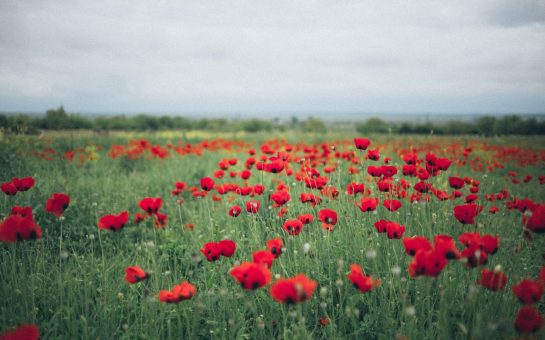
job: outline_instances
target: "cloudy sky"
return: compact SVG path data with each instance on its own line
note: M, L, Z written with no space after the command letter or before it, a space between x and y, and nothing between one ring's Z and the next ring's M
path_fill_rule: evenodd
M136 1L94 1L0 0L0 111L44 111L62 104L71 112L241 113L372 112L504 113L508 112L545 113L545 0L395 1L351 1L347 0L311 1Z

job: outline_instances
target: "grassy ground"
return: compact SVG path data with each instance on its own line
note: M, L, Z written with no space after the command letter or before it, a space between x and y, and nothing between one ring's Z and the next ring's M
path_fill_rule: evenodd
M299 202L299 193L312 191L290 176L253 171L248 184L262 183L266 188L264 195L253 197L263 203L258 214L229 217L227 211L234 203L243 206L249 197L226 195L220 203L210 198L196 199L186 192L183 205L170 195L176 181L185 181L189 186L198 185L200 177L211 176L222 158L239 158L239 164L232 169L240 172L248 155L246 146L238 150L203 150L201 156L172 154L166 159L141 158L136 160L106 157L112 143L126 145L130 139L148 138L154 144L176 143L180 140L196 144L207 138L243 139L258 151L262 142L272 136L232 134L217 136L197 132L173 134L113 134L107 135L54 133L36 137L4 136L0 145L0 178L2 182L15 177L33 176L37 184L30 191L11 196L0 195L0 217L5 218L13 205L31 206L44 234L40 240L0 245L0 332L22 323L36 323L44 338L124 338L128 339L167 338L333 338L388 339L403 337L411 339L494 339L516 336L513 321L520 305L510 287L524 278L535 278L544 262L545 236L535 234L531 242L524 237L520 211L506 210L504 201L488 202L483 196L506 188L513 196L545 202L545 192L536 177L545 174L543 158L530 165L521 165L521 150L537 157L543 157L544 137L486 139L437 137L371 136L372 146L381 145L381 155L391 157L393 164L403 164L396 151L412 146L421 147L420 158L430 149L439 156L454 157L465 146L472 146L474 163L497 160L506 166L490 172L456 164L430 181L438 188L448 190L448 176L470 176L481 182L478 202L485 207L475 225L461 225L451 212L463 199L440 201L434 197L427 203L411 203L404 198L402 208L393 214L380 205L375 213L363 213L353 204L354 198L343 192L349 182L365 183L373 197L385 198L365 171L371 160L352 164L341 160L337 171L328 175L330 182L341 192L337 200L327 199L315 207ZM437 278L426 277L410 278L406 268L412 259L405 253L401 240L391 240L376 231L372 224L383 218L406 225L405 236L447 234L456 238L463 232L476 230L484 234L501 235L500 247L483 268L492 269L499 265L508 277L506 288L496 293L476 284L481 268L469 269L461 262L451 262ZM266 240L279 236L284 240L285 251L270 268L274 276L290 277L300 272L317 281L318 287L309 301L293 306L280 304L271 298L268 287L249 292L242 289L228 273L237 261L251 261L253 252L265 248ZM337 211L340 220L332 232L324 231L317 219L297 236L289 236L281 228L283 223L267 196L274 191L277 178L291 187L287 218L292 219L303 213L314 214L326 207ZM162 212L168 214L168 226L157 230L150 220L137 226L131 223L120 232L99 231L96 224L100 216L128 210L133 218L143 197L163 197ZM236 241L238 246L234 257L208 263L199 251L204 243L226 238ZM196 297L178 304L165 304L158 301L157 293L187 280L197 287ZM351 263L361 264L366 273L382 280L382 285L363 295L346 278ZM290 144L299 141L308 144L346 140L348 144L337 143L339 149L355 151L350 135L285 135ZM60 219L44 211L45 200L55 192L65 192L71 196L70 206ZM124 268L137 264L152 274L149 280L133 285L124 282ZM93 154L94 160L68 162L62 152L82 147L86 156ZM509 170L534 177L530 183L512 184L507 174ZM58 151L48 161L39 156L46 146ZM358 174L350 174L347 168L351 165L363 170ZM501 208L497 214L487 213L492 204ZM330 318L329 326L320 325L319 318ZM243 182L226 176L221 182ZM196 225L192 231L184 227L188 222ZM542 299L538 306L542 313L545 306ZM521 148L506 156L511 147ZM405 178L414 184L415 178Z

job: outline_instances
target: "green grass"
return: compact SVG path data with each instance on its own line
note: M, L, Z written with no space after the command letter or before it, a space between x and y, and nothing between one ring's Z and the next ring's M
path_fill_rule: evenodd
M253 171L249 184L263 183L267 189L259 199L262 204L259 214L231 218L226 213L232 204L243 206L248 197L236 196L232 203L193 198L185 192L182 206L170 194L176 180L196 186L202 176L211 176L222 158L240 158L235 170L241 170L248 153L219 151L181 157L176 154L164 160L139 159L132 161L108 158L106 154L111 144L128 142L129 138L147 137L154 143L178 142L177 135L119 135L73 137L61 133L41 138L5 135L0 143L0 179L7 182L13 177L34 176L37 185L30 190L12 197L0 194L0 217L5 218L13 205L33 206L36 221L42 227L43 237L39 240L0 245L0 332L23 323L37 323L44 338L85 339L212 338L283 338L287 339L324 338L386 339L404 336L413 339L493 339L517 336L512 323L520 305L510 288L523 278L535 278L544 262L545 236L536 234L531 242L524 238L520 212L506 210L504 201L496 202L501 211L493 216L486 211L493 204L484 200L484 193L496 193L506 186L512 196L545 202L545 193L536 176L545 174L544 162L524 167L512 162L492 173L472 171L468 166L454 166L431 181L438 187L446 190L448 175L470 176L481 181L480 203L486 207L475 225L462 226L452 215L453 207L464 199L441 202L434 198L427 204L403 202L403 208L392 214L380 206L375 213L362 213L344 192L348 182L365 182L366 174L349 175L347 162L342 162L337 171L327 177L341 192L337 200L327 200L314 207L299 202L299 193L312 191L291 177ZM412 259L405 254L401 240L391 240L375 231L373 223L382 217L406 225L405 236L422 235L432 239L435 234L445 233L456 237L466 231L499 234L501 241L498 253L490 257L485 269L500 265L508 278L506 289L494 293L476 284L481 268L468 269L461 263L450 263L437 278L410 278L406 269ZM302 272L319 283L310 301L292 307L280 304L270 298L268 286L252 292L244 291L228 273L237 261L251 261L253 252L265 248L266 240L282 236L286 250L273 264L272 272L285 278ZM384 145L380 152L401 164L391 145L448 144L475 145L474 156L491 159L493 153L479 145L517 146L529 149L545 144L543 137L491 139L432 137L372 136L373 143ZM315 215L324 207L336 210L340 219L333 232L324 231L317 220L304 227L300 235L291 238L281 228L282 222L266 197L274 191L274 177L283 180L290 186L289 219L306 212ZM96 224L99 216L128 210L133 218L143 197L163 197L161 212L168 214L168 227L156 230L150 220L137 226L131 223L120 232L99 231ZM48 145L60 151L91 145L104 145L97 160L78 165L59 158L47 162L29 153ZM229 238L238 243L234 257L208 263L199 251L204 243ZM346 279L351 262L362 265L366 273L382 280L382 284L370 293L362 294ZM197 286L197 295L176 305L157 301L158 290L167 289L186 280ZM71 204L60 220L44 211L45 201L54 192L65 192L71 196ZM123 279L125 267L138 264L152 275L148 281L129 286ZM353 136L325 135L286 135L289 141L315 142L346 139L350 142ZM505 180L509 170L535 176L531 183L515 185ZM244 139L259 149L260 142L271 136L245 134ZM384 196L369 182L365 183L381 201ZM208 136L180 136L193 143ZM328 326L320 326L318 320L324 317L331 318ZM222 182L242 182L227 175ZM195 230L185 230L185 223L195 223ZM304 253L304 243L310 244L310 252ZM539 307L542 313L545 306L542 299Z

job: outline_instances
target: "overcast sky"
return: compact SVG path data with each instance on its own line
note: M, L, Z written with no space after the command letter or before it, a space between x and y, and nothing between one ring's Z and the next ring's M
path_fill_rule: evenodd
M48 1L0 0L0 111L43 111L63 104L68 112L155 112L159 113L254 112L450 112L471 113L512 112L545 113L545 0L395 1L281 1L136 1Z

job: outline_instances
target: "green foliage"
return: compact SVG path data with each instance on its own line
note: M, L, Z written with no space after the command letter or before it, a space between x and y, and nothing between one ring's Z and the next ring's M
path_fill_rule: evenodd
M302 125L302 129L304 132L317 133L323 134L323 133L327 132L327 128L325 124L322 120L313 117L309 117L304 121Z
M356 124L356 131L361 134L364 135L372 133L386 133L389 131L389 127L387 123L382 120L378 118L373 117L364 122Z
M294 116L288 122L282 122L277 119L266 120L262 119L232 120L221 118L209 118L193 119L177 116L158 116L143 114L132 116L122 115L90 117L66 112L62 106L57 109L48 110L44 116L30 116L22 114L12 115L0 115L0 128L9 132L35 134L42 130L68 130L81 129L103 131L152 131L175 130L198 130L227 132L244 131L250 133L297 130L305 132L322 134L328 132L328 125L318 118L312 117L302 120ZM424 123L402 122L388 122L376 117L370 118L363 122L328 122L330 130L333 127L340 129L353 131L354 127L360 135L392 133L411 134L459 135L464 134L477 134L486 136L503 135L545 135L545 120L533 118L523 118L514 114L502 117L484 116L471 121L450 121L442 123L422 122Z
M250 119L252 120L243 121L241 124L242 130L249 132L272 131L272 123L264 120L254 119Z
M31 206L44 233L40 240L0 245L0 332L19 324L33 322L41 329L43 338L85 339L391 339L406 337L410 339L501 339L517 337L512 320L520 305L511 291L511 286L524 278L534 278L543 264L544 235L535 235L531 242L522 237L521 213L504 210L495 215L484 212L478 217L478 225L461 225L451 216L455 201L439 201L435 198L425 204L404 204L399 212L392 213L379 206L377 214L361 212L344 192L335 200L326 199L316 207L297 203L300 193L311 191L301 183L279 174L259 173L249 179L250 186L260 182L272 189L278 179L289 180L291 200L287 219L308 213L315 215L326 206L339 212L339 220L333 232L325 232L317 221L305 226L300 235L291 238L282 229L277 209L267 209L269 192L253 198L263 202L257 215L242 214L234 219L226 214L232 204L243 205L249 197L235 196L234 202L192 198L190 192L184 192L185 203L181 205L169 192L175 181L185 181L189 186L198 185L200 177L215 172L219 161L226 158L247 159L247 151L204 152L202 156L174 156L166 160L107 158L108 145L129 143L126 137L98 134L85 138L58 138L47 143L59 152L101 144L100 159L82 166L62 160L48 161L28 156L30 146L42 151L46 139L13 134L0 141L0 180L29 175L36 177L36 187L15 196L0 196L0 211L3 219L14 205ZM405 252L401 240L391 240L376 231L372 224L382 218L398 221L406 226L406 236L422 235L431 240L435 234L444 233L455 237L467 230L501 235L500 247L483 268L502 266L508 277L508 284L503 291L491 292L476 284L481 268L468 269L461 261L452 261L438 277L410 278L406 269L411 259ZM310 301L295 306L283 305L271 300L267 286L247 293L228 274L237 261L252 261L252 252L265 248L265 240L282 236L285 250L270 270L284 278L303 272L319 283ZM481 181L482 194L500 191L505 185L514 197L528 197L543 203L545 192L529 184L514 185L506 181L506 174L515 164L506 163L507 168L486 174L473 172L469 166L457 167L429 179L435 186L444 190L448 175L469 176ZM119 233L97 229L99 216L128 210L133 218L142 197L164 197L161 212L168 214L168 227L155 230L151 217L138 226L131 222ZM391 145L446 144L448 138L423 136L403 137L392 135L373 138L373 145L384 145L383 155L393 157L392 164L402 163ZM218 241L224 238L236 239L238 246L233 257L207 263L199 251L205 242ZM197 286L197 295L176 305L157 302L157 293L186 280ZM353 262L362 265L366 274L382 279L382 284L369 293L361 293L345 278ZM61 220L43 212L45 201L54 192L67 192L73 200ZM341 162L337 171L329 176L331 185L343 190L350 181L364 181L365 175L349 175L347 163ZM125 267L137 264L152 274L149 280L131 286L123 280ZM522 138L508 137L502 142L511 146L540 145L541 137ZM297 130L288 137L294 141L307 141L311 138ZM321 141L349 139L351 135L318 136ZM525 167L523 174L541 175L542 167ZM390 194L377 192L372 181L365 184L382 200ZM149 133L161 145L174 141ZM320 326L319 318L330 318L329 326ZM231 169L240 172L245 166L240 162ZM182 228L187 223L196 224L192 231ZM487 208L500 202L481 201ZM306 242L310 245L309 252L304 251ZM244 141L254 142L254 135ZM487 157L479 150L479 158ZM535 338L543 338L542 330Z

